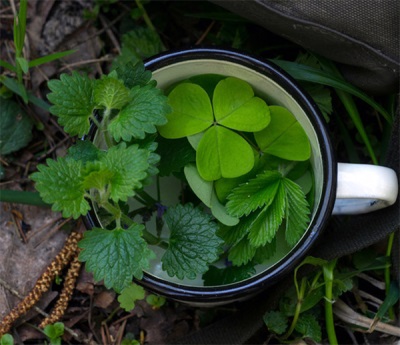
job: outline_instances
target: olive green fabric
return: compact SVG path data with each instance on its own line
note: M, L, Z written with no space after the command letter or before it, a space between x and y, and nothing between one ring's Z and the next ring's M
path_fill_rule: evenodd
M211 0L215 3L265 28L314 52L340 63L341 70L350 82L371 93L380 94L395 91L399 85L400 45L399 41L400 1L396 0L303 0L299 1L277 0Z

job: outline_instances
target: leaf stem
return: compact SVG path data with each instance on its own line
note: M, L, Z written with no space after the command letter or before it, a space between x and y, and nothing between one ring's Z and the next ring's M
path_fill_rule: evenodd
M140 10L142 14L144 20L149 29L150 29L155 32L157 32L147 12L142 4L140 0L135 0L137 6Z
M303 277L301 281L300 290L298 290L297 301L294 315L289 329L282 338L282 339L286 339L292 334L295 329L297 322L301 312L301 309L305 293L306 287L307 278Z
M337 345L338 343L335 331L334 321L333 314L333 278L334 274L333 272L336 265L337 260L332 260L323 266L323 270L325 285L325 320L326 328L330 345Z

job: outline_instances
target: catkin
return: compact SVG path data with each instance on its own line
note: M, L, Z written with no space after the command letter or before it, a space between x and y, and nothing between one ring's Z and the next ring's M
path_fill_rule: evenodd
M61 293L53 310L49 316L43 320L39 327L42 328L50 324L52 324L60 320L60 319L64 314L70 300L72 296L74 290L76 279L78 278L80 269L81 267L81 263L78 259L78 255L76 255L71 263L71 265L65 277L64 285Z
M29 294L15 307L3 319L0 323L0 337L9 331L15 321L20 317L25 314L38 302L41 297L50 287L55 277L60 274L62 270L77 254L78 247L77 246L78 241L82 238L82 234L73 231L67 239L63 248L46 269L45 271L37 281L35 285Z

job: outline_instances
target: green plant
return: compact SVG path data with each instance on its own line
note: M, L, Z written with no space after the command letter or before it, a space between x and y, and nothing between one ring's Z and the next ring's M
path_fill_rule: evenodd
M0 345L12 345L14 344L14 340L12 336L13 335L8 334L4 334L0 339Z
M264 124L251 127L251 120L244 121L237 129L246 129L250 131L246 139L231 129L234 140L246 141L252 156L250 171L235 173L235 178L222 178L217 181L204 181L195 165L207 168L207 160L199 162L198 153L175 157L175 166L171 166L170 156L160 158L159 153L169 147L182 144L181 139L166 141L157 135L157 130L164 134L166 126L175 123L171 119L179 108L171 100L173 92L167 97L158 89L141 63L124 65L120 64L109 74L95 80L77 73L65 75L48 83L51 93L47 96L53 104L50 110L70 135L88 136L92 123L97 127L94 141L99 147L87 140L78 141L76 145L70 148L67 156L47 161L47 166L39 165L32 177L43 200L65 216L76 218L86 214L94 205L104 228L95 228L86 232L79 245L82 249L79 260L86 262L86 269L94 273L95 280L104 280L105 286L125 295L133 277L140 279L155 255L149 245L156 245L166 249L161 259L163 268L170 276L193 279L198 275L207 272L210 264L225 256L238 266L251 262L261 262L274 252L275 236L285 217L286 240L290 246L294 245L306 229L308 222L309 206L305 196L312 187L312 179L308 163L310 152L308 140L295 118L286 109L267 105L250 91L245 99L241 98L238 110L217 125L208 118L205 126L195 132L209 131L227 124L234 128L248 112L261 109L261 117L265 117ZM155 198L146 192L146 186L155 183L160 190L158 171L184 171L188 183L201 201L212 210L215 219L201 207L188 203L179 203L166 209L159 195ZM218 77L222 95L212 101L220 103L222 118L233 100L224 98L228 93L226 86L237 87L236 95L250 88L248 84L233 78ZM133 219L148 214L156 216L156 233ZM243 208L242 195L252 194L254 189L261 189ZM294 180L305 176L309 182L305 192ZM127 205L128 200L135 200L144 206L132 210ZM263 134L276 135L273 143L263 139ZM170 231L169 238L164 238L162 230L166 225ZM222 246L224 242L231 248L230 253L224 252ZM210 146L214 143L200 140L199 146ZM305 149L296 152L294 142ZM187 141L185 151L194 151ZM255 133L252 140L253 131L269 131L268 133ZM280 121L281 117L285 118L287 125ZM167 169L162 163L168 160ZM201 102L206 103L205 94ZM226 193L228 187L233 193ZM185 104L192 110L193 105ZM272 225L267 229L265 223ZM229 236L227 228L232 230Z
M56 322L56 323L48 325L44 328L43 333L49 338L50 342L51 345L60 345L61 343L62 337L64 334L64 324L60 322Z

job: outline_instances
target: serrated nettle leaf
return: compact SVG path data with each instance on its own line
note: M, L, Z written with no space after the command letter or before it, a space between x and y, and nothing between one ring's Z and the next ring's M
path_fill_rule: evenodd
M274 199L276 193L279 187L282 177L282 175L277 171L266 171L247 182L242 184L231 191L233 192L227 196L228 201L226 205L228 211L231 215L240 216L247 215L259 208L265 205L270 205Z
M80 160L84 164L95 161L100 158L100 156L104 154L104 152L99 150L92 142L85 140L78 140L75 145L71 146L68 150L68 158L70 158L74 160Z
M97 107L103 107L109 110L114 109L121 109L130 100L129 95L129 90L125 86L122 81L110 76L104 76L95 82L94 91L94 102Z
M85 190L89 190L94 188L103 193L106 193L106 189L112 181L115 174L114 171L110 170L104 163L98 161L94 162L88 162L83 170L83 174L84 178L83 182L83 186Z
M261 150L262 151L288 160L301 161L309 159L311 154L311 148L309 140L304 130L293 114L283 107L279 106L270 106L271 123L264 129L254 134L256 142Z
M105 168L105 171L113 172L113 175L109 182L108 188L110 193L110 198L115 201L126 201L127 199L135 194L135 189L138 189L142 187L141 181L147 177L147 171L149 167L148 159L150 154L148 150L140 149L137 144L127 147L125 143L120 144L110 148L105 155L101 157L100 162L102 163L99 167L100 170Z
M231 284L237 282L244 280L249 278L257 272L252 264L248 264L239 267L233 266L222 268L218 268L215 266L210 266L209 270L203 275L204 283L205 286L214 286Z
M170 108L167 103L167 99L160 90L151 85L141 87L137 86L131 90L129 96L131 99L129 103L121 110L117 116L112 119L108 127L109 131L116 141L119 142L120 140L129 141L133 138L139 139L143 139L147 133L156 133L156 126L162 126L167 122L166 115L170 112Z
M84 237L78 244L82 250L79 255L79 260L85 262L87 271L92 272L96 281L104 280L104 285L108 288L113 288L116 292L120 292L125 288L130 285L133 277L140 279L142 278L143 270L149 268L149 260L154 258L154 253L150 251L146 242L141 236L144 225L134 224L125 230L118 228L112 231L98 228L94 228L84 233Z
M36 182L35 187L39 192L41 197L45 202L53 205L52 208L55 211L61 211L65 219L72 216L75 220L82 215L85 215L90 210L90 206L88 202L85 198L85 189L83 185L82 162L60 157L57 161L49 159L46 161L48 166L42 165L38 165L38 171L31 175L32 180Z
M264 314L263 318L264 322L265 323L269 330L279 335L284 333L288 327L289 320L288 319L281 311L269 311Z
M173 111L167 115L168 122L163 126L159 127L158 130L163 137L171 139L181 138L202 132L213 124L214 120L211 102L205 90L196 84L188 83L182 83L175 87L168 96L168 101Z
M122 80L124 84L127 88L131 89L136 86L144 86L149 83L152 75L150 71L146 70L142 62L132 63L134 62L128 62L124 64L116 64L115 69L118 75L118 79Z
M238 134L224 127L215 125L207 130L201 140L197 149L196 156L197 167L199 172L203 179L210 181L216 180L222 177L227 178L232 178L240 176L249 172L254 167L254 151L248 142Z
M143 300L145 297L145 292L144 288L136 284L132 283L131 284L124 288L121 292L117 299L120 304L120 307L124 309L125 311L129 312L134 309L135 305L135 302L139 300Z
M319 324L317 319L313 314L309 313L301 313L297 321L295 328L295 330L301 334L303 338L310 338L314 340L315 342L319 343L321 342L322 334L321 327Z
M18 150L26 146L30 141L32 137L32 131L33 123L26 113L21 109L17 103L9 99L1 99L0 102L1 113L0 120L0 131L1 135L0 142L0 155L5 155Z
M129 31L122 36L122 46L128 50L129 55L133 54L141 60L150 57L159 53L163 50L163 46L157 32L147 27L138 27L134 29Z
M294 246L300 239L306 230L310 219L310 210L304 194L300 186L294 182L286 178L282 180L282 182L285 188L286 210L285 212L286 216L286 228L285 237L287 242L290 246Z
M50 109L51 113L58 117L58 122L64 127L65 131L71 135L77 135L82 136L88 133L90 126L89 120L93 113L94 108L93 97L94 81L85 75L81 75L73 71L72 75L63 74L60 76L60 80L50 80L47 85L52 92L46 96L54 104Z
M232 129L249 132L259 131L266 127L270 121L269 108L263 100L254 96L254 91L248 83L242 80L233 77L229 77L220 81L215 88L213 96L213 106L215 118L219 124Z
M181 279L185 278L194 279L197 274L202 274L208 270L208 265L218 259L223 241L215 234L218 226L209 215L198 208L194 208L191 204L179 205L168 209L164 217L170 231L169 245L161 260L163 269L167 272L169 276L175 276Z

